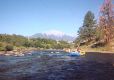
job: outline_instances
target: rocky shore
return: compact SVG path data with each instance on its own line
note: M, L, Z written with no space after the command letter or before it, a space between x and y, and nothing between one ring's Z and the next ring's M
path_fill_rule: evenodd
M0 55L11 56L24 56L26 54L30 54L32 51L39 50L35 48L29 48L27 49L21 49L10 51L0 51Z

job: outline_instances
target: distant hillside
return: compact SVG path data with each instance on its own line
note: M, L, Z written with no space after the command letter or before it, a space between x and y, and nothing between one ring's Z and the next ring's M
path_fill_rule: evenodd
M67 41L71 42L75 40L75 37L70 36L65 34L55 34L51 33L53 34L43 33L39 33L32 35L31 38L43 38L47 39L60 40Z

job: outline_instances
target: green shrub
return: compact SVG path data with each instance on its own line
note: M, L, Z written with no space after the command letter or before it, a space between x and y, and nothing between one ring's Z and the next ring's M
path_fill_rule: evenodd
M11 45L7 45L5 48L6 51L12 51L13 50L13 46Z
M4 47L0 47L0 51L4 51L5 50Z
M4 46L2 42L0 42L0 51L4 51Z

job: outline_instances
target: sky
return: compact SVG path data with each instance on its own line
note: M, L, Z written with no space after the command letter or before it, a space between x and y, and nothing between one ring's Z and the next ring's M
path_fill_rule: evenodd
M83 21L85 15L89 10L93 12L95 14L96 18L97 19L98 19L99 11L99 9L104 0L0 0L0 33L15 34L23 35L25 36L29 36L38 33L49 32L60 32L74 36L77 36L77 32L80 26L81 28Z

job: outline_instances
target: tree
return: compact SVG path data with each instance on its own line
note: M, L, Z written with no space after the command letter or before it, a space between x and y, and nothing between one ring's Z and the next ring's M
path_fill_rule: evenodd
M113 29L114 25L114 13L113 9L112 0L105 0L102 6L101 7L100 11L99 24L100 29L101 28L100 32L101 31L103 35L102 38L103 42L107 43L111 42L110 41L114 36L114 31L113 33L114 27Z
M88 11L85 16L84 19L83 26L79 28L78 34L79 36L78 35L78 40L82 41L86 40L84 41L91 41L92 39L93 37L94 39L96 26L96 21L94 15L91 11ZM80 39L79 40L79 38L80 38Z

